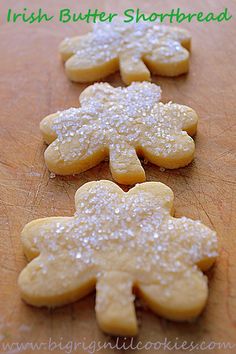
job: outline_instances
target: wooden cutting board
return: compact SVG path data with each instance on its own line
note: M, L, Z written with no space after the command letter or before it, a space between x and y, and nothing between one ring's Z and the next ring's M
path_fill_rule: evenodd
M7 24L4 18L8 8L21 11L25 6L33 10L41 7L51 13L57 12L60 8L67 7L82 12L95 7L108 12L121 12L126 8L139 7L147 13L165 11L179 7L186 12L203 11L221 12L227 6L230 13L236 15L236 4L234 0L184 1L119 1L89 0L82 2L69 0L33 1L2 0L0 6L0 153L0 255L1 259L0 294L0 337L5 342L47 342L53 340L66 344L69 340L88 344L99 340L115 344L116 340L101 333L95 321L94 296L90 296L79 302L54 310L38 309L25 305L20 299L17 283L18 274L26 264L20 241L20 231L26 223L36 218L59 215L68 216L74 212L74 192L87 181L111 178L107 161L79 176L50 178L43 159L44 146L39 130L39 122L44 116L55 111L78 105L79 94L86 86L72 83L67 80L57 52L58 43L65 37L85 33L91 27L85 23L61 24L56 21L30 25L26 23ZM172 101L188 105L196 110L201 118L196 139L196 158L190 166L178 170L161 172L159 168L151 164L145 166L148 181L161 181L171 187L175 194L176 217L184 215L191 218L200 220L217 231L220 242L220 255L216 264L209 274L209 301L203 314L193 323L179 324L161 319L147 310L138 308L137 312L140 323L140 335L134 340L144 343L171 340L173 345L178 337L178 341L211 342L236 342L236 229L235 212L236 208L235 183L236 170L235 159L236 137L235 133L236 115L236 24L234 19L224 23L186 23L182 26L191 31L193 37L190 73L174 79L155 77L153 81L161 85L163 92L163 102ZM106 80L113 85L122 85L119 74L114 74ZM140 353L155 353L154 349L146 350L133 351ZM116 353L111 349L103 349L99 353ZM80 346L78 353L89 353ZM51 352L40 347L39 353ZM54 353L65 352L57 348ZM131 350L118 350L130 354ZM157 352L167 352L163 348ZM25 353L33 353L29 348ZM224 353L223 349L214 352ZM236 353L236 347L231 352Z

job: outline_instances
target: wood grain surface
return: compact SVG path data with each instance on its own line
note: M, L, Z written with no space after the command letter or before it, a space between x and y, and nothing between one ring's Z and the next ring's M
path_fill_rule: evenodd
M87 181L111 178L107 161L79 176L50 178L49 173L44 163L43 154L45 148L39 130L39 121L49 113L78 105L79 94L86 86L72 83L67 80L57 50L59 42L65 37L85 33L91 26L84 23L62 24L57 21L30 25L21 23L7 24L4 20L8 7L21 11L25 6L33 10L41 7L51 14L66 6L78 11L85 11L89 8L98 8L105 11L122 12L125 8L140 7L144 12L165 11L179 7L185 11L222 11L226 6L235 17L236 11L236 0L180 1L128 1L100 0L74 1L70 0L30 1L2 0L0 4L0 159L0 260L1 264L0 283L0 338L5 342L47 342L51 339L65 344L69 341L83 342L104 341L115 344L116 339L105 335L97 327L94 308L94 294L78 302L55 310L37 309L26 305L21 301L17 284L17 277L26 264L20 241L20 232L25 224L36 218L59 215L68 216L74 212L74 192ZM190 73L174 79L156 77L152 80L162 86L164 103L170 100L195 108L201 118L196 139L196 158L190 166L178 170L161 172L159 168L151 164L145 165L147 180L164 182L174 190L176 215L200 220L217 231L220 243L220 253L217 263L209 273L209 301L203 314L193 323L176 323L165 320L138 306L137 313L140 323L140 332L134 343L140 341L144 343L171 340L173 345L178 337L179 342L236 342L236 224L235 213L236 207L235 182L236 170L235 159L236 137L235 131L236 107L236 24L235 18L225 23L186 23L182 26L190 30L193 37ZM144 353L167 352L163 350L113 350L101 349L99 353ZM111 85L122 85L119 74L115 74L106 79ZM236 347L230 351L224 349L203 351L217 353L236 352ZM80 347L76 353L89 353L88 349ZM53 353L66 353L58 347ZM35 352L50 353L42 348ZM31 348L23 353L33 353ZM16 352L9 349L8 353Z

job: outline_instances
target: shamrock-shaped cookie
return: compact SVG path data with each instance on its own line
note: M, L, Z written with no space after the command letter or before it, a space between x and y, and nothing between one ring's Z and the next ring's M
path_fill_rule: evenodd
M66 61L65 67L67 75L72 81L79 82L93 82L103 78L110 74L120 70L123 81L128 84L134 81L146 81L150 80L150 71L154 74L165 76L176 76L187 72L189 64L190 35L187 31L179 28L150 23L125 23L118 20L109 24L99 23L94 26L93 31L85 35L77 37L67 38L61 43L59 50L63 60Z
M25 254L30 262L20 274L19 281L22 297L27 303L37 306L45 306L52 307L70 303L79 299L96 289L96 312L98 323L103 331L118 335L134 335L138 332L134 304L134 293L144 299L150 308L156 313L166 318L179 321L191 319L199 315L206 303L208 294L207 279L202 273L212 265L217 255L217 241L216 234L198 221L194 221L184 217L177 219L173 217L173 191L163 183L149 182L137 185L126 194L117 185L109 181L99 181L86 183L77 192L75 196L76 212L74 217L53 217L36 220L26 225L22 233L22 240Z
M57 174L64 175L80 173L96 165L109 155L111 172L115 182L129 184L145 181L145 173L137 156L141 156L153 163L166 168L176 168L184 166L192 161L195 149L194 140L188 135L195 135L197 124L197 115L190 107L171 103L164 104L159 102L161 94L160 86L147 82L135 83L125 88L114 88L106 83L95 84L85 89L80 96L81 108L72 108L46 117L41 123L40 127L46 142L51 145L45 150L45 160L49 170Z

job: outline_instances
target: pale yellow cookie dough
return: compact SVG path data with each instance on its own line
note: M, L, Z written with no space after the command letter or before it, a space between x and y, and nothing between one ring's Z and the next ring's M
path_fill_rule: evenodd
M99 23L94 26L93 31L85 35L77 37L67 38L61 43L59 49L62 59L66 62L65 67L67 76L73 81L78 82L93 82L103 78L110 74L120 70L123 81L128 84L134 81L146 81L150 80L150 71L154 74L165 76L176 76L187 72L189 65L190 35L188 31L179 28L150 23L123 23L121 19L111 23Z
M141 297L154 312L168 319L179 321L189 320L199 315L206 304L208 294L207 277L201 273L211 267L217 256L217 239L215 233L199 221L194 221L185 217L177 219L173 217L173 191L163 183L149 182L137 185L126 194L117 185L109 181L88 182L79 189L75 196L76 214L72 217L54 217L36 220L26 225L22 233L22 241L25 254L30 262L22 271L19 278L19 285L22 297L27 303L37 306L55 307L76 301L96 289L96 312L98 324L103 331L117 335L136 335L138 330L134 304L135 295Z
M125 88L114 88L106 83L95 84L85 89L80 96L81 108L73 108L50 115L43 119L40 126L44 139L49 145L45 152L45 160L49 170L57 174L64 175L75 174L85 171L94 166L109 156L111 173L115 181L122 184L132 184L145 181L145 172L138 158L140 156L161 167L172 169L185 166L193 160L195 148L194 140L188 135L194 135L196 131L198 118L194 110L186 106L173 103L164 104L160 102L161 90L159 86L146 82L141 83L134 83Z

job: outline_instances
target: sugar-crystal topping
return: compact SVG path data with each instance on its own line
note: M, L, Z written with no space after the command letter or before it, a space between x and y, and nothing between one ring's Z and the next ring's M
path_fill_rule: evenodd
M215 233L199 221L194 221L183 217L178 219L171 217L167 205L171 204L173 196L169 190L159 195L151 189L142 190L137 187L129 193L122 192L119 187L102 181L92 183L90 187L81 190L76 199L76 212L73 218L49 219L39 227L33 238L33 247L39 250L38 266L45 275L53 262L68 259L72 276L78 276L85 268L94 271L97 277L103 272L112 270L130 273L134 282L157 282L164 285L169 283L177 276L190 277L198 262L217 255L217 239ZM68 283L65 275L68 270L66 265L58 275L63 281L63 287Z
M175 55L181 55L183 49L180 43L190 37L186 30L168 26L148 22L132 23L125 23L119 18L110 23L98 23L93 27L93 31L86 35L80 37L78 41L76 41L72 38L67 38L66 41L67 46L77 57L81 64L86 63L89 57L90 64L92 61L94 65L105 62L124 54L129 55L130 59L134 61L138 60L146 54L151 54L157 47L159 55L167 61Z
M187 123L194 119L193 115L189 114L192 110L188 107L172 103L164 104L159 102L161 95L161 90L159 86L146 82L141 83L132 83L128 88L114 88L108 84L101 83L92 85L81 94L80 98L81 104L81 108L71 108L62 112L58 112L53 120L52 129L57 133L57 139L51 146L60 151L61 159L67 161L78 159L91 155L99 149L115 150L117 154L123 152L128 156L130 155L130 146L141 152L146 149L151 149L154 155L165 157L174 155L180 151L188 151L192 149L193 142L186 132L182 130Z

